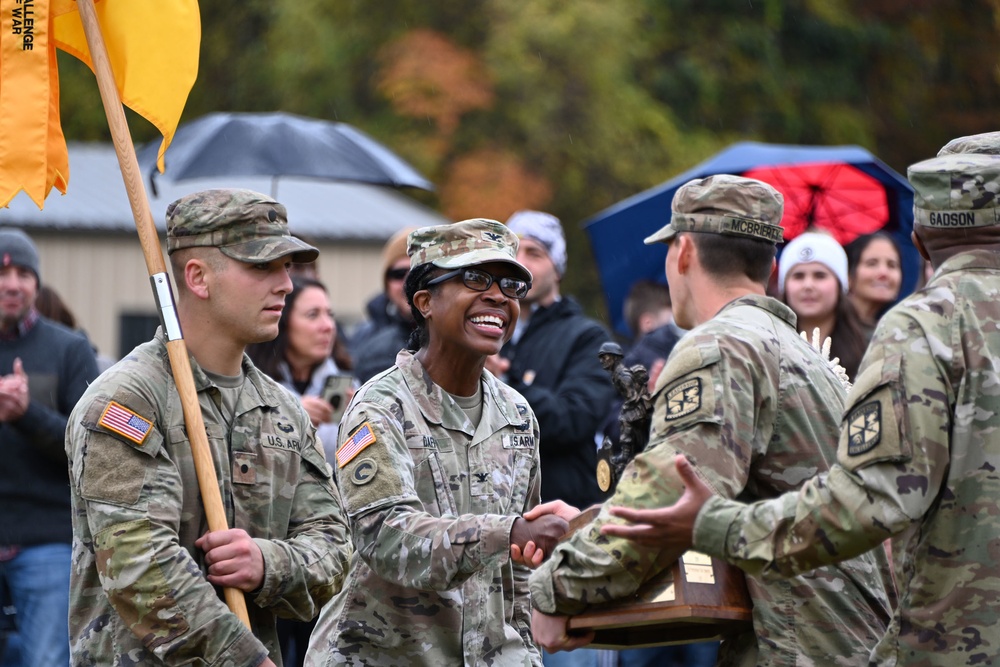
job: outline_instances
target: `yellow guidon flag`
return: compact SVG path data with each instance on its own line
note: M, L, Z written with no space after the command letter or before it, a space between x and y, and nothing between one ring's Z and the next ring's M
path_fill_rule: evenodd
M5 207L22 188L40 208L53 186L65 194L69 175L67 150L60 124L58 74L55 48L63 49L93 67L75 0L0 0L0 207ZM122 102L154 124L164 137L157 162L162 172L164 153L175 132L186 100L197 74L201 32L198 0L96 0L96 11Z

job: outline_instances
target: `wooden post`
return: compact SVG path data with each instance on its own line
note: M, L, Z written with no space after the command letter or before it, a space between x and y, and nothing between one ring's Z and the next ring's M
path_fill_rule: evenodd
M93 0L77 0L78 9L86 36L94 69L144 256L168 339L167 348L175 383L179 393L204 508L210 531L227 530L227 521L186 348L176 316L165 264L130 133L116 85L94 5ZM225 587L224 592L227 605L249 629L250 623L245 599L240 589Z

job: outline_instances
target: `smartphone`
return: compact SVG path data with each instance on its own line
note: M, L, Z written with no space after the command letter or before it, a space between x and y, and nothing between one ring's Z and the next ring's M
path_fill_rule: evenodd
M353 382L353 377L349 375L330 375L325 382L320 396L332 406L333 410L333 422L339 422L345 411L348 403L347 394Z

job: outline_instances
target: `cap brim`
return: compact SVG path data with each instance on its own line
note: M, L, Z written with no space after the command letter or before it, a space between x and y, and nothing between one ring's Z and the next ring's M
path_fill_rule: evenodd
M655 233L644 239L644 243L647 245L651 245L660 242L666 242L673 238L677 233L671 224L667 224Z
M454 269L493 262L500 262L512 265L520 271L522 278L530 282L534 279L528 269L505 253L499 251L482 249L471 251L461 255L439 259L431 263L439 268Z
M318 249L293 236L273 236L254 239L240 243L218 247L222 253L236 260L249 263L258 263L269 262L289 256L292 262L299 263L308 263L316 260L319 255Z

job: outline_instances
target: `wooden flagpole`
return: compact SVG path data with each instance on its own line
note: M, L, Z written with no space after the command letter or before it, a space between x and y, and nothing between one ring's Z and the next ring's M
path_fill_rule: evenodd
M227 530L227 521L187 352L176 314L169 279L129 130L95 9L93 0L77 0L78 9L87 40L96 77L148 271L168 341L166 345L174 379L180 397L202 499L210 531ZM240 589L225 587L224 592L227 605L249 629L250 623L245 599Z

